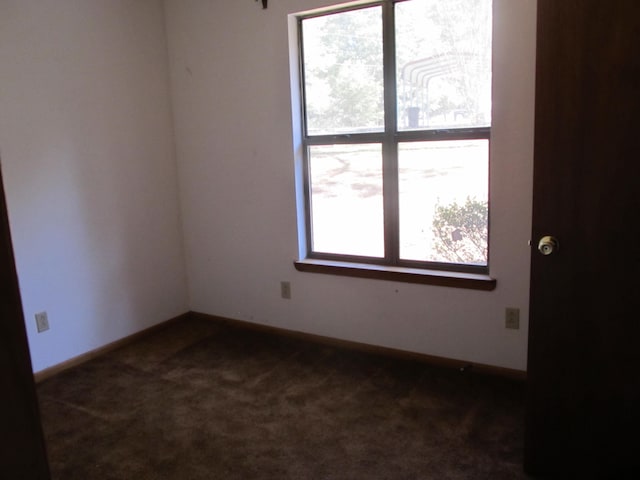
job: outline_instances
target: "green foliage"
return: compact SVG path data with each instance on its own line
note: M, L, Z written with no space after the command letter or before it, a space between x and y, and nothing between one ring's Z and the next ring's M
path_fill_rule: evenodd
M487 264L488 218L488 202L468 198L462 206L455 202L447 205L436 205L433 223L433 231L435 239L435 249L443 260L456 263L475 264Z
M428 117L441 117L459 112L476 117L482 110L480 100L486 97L486 86L490 84L490 48L491 0L424 0L412 2L404 2L397 5L396 57L398 80L398 98L400 115L406 116L409 107L418 107ZM317 132L363 131L380 130L384 124L383 57L381 6L373 6L352 11L305 19L303 23L303 39L304 43L307 121L310 129ZM402 79L401 73L405 65L443 55L455 60L456 64L451 69L425 82L424 75L411 79Z
M323 27L318 30L313 30L310 34L315 36L319 47L315 54L313 49L307 57L312 67L306 71L307 81L321 86L326 98L307 97L307 113L309 123L315 128L332 131L342 129L355 130L383 125L383 101L382 40L380 7L332 15L312 20Z

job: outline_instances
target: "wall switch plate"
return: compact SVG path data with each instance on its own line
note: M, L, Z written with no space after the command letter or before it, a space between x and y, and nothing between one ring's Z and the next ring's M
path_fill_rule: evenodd
M505 308L505 328L512 329L519 329L519 313L520 313L518 308Z
M38 313L36 313L35 316L38 334L39 333L49 330L49 325L47 313L46 311Z
M280 285L281 287L281 297L284 299L291 299L291 287L290 282L286 281L282 281Z

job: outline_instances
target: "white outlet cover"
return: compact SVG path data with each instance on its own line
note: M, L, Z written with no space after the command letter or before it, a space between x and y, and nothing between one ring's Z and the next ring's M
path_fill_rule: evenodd
M43 331L49 330L49 326L48 317L46 311L44 312L36 313L35 316L37 328L38 333L45 332Z

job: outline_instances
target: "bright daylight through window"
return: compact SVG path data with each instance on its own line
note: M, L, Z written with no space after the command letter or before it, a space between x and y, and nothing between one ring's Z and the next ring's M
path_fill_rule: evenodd
M488 174L491 113L491 0L386 0L299 17L303 129L307 257L392 266L486 273L488 268Z

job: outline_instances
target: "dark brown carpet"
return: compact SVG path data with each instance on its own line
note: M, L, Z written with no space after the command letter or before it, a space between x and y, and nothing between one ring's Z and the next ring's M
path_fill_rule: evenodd
M527 478L522 472L523 385L517 382L338 349L193 319L176 323L136 343L69 370L39 384L38 389L53 478L57 480L162 479L514 479Z

